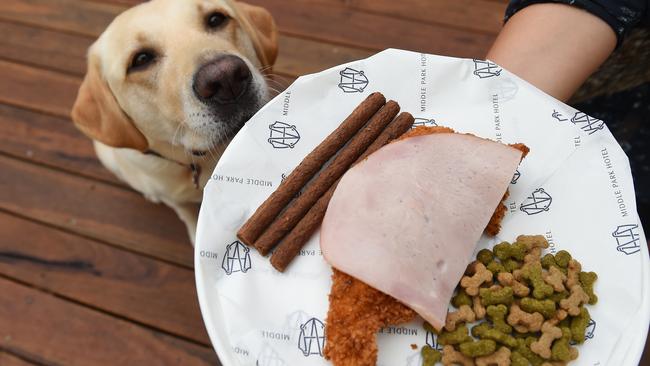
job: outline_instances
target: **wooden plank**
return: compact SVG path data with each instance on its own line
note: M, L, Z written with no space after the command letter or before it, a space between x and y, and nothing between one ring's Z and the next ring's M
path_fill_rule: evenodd
M28 18L30 26L0 21L0 34L8 34L9 36L0 40L0 54L3 58L80 75L85 74L85 53L96 33L88 36L71 34L35 27L38 26L52 26L61 28L65 25L65 30L74 30L78 23L66 23L62 21L50 21L50 17L43 20ZM373 53L367 50L281 35L279 39L279 44L281 52L274 68L274 72L290 80L300 75L316 72L343 63L367 57Z
M81 76L85 73L85 53L92 41L90 37L71 34L23 25L0 21L0 34L8 34L8 37L0 39L0 57L19 63L23 62L36 66L57 70L76 75ZM373 52L354 48L346 47L287 36L282 36L279 40L281 52L274 68L274 73L285 79L291 81L299 75L316 72L340 64L370 56Z
M4 35L0 40L0 54L2 58L18 62L25 62L30 64L82 76L85 72L85 60L86 52L92 41L89 37L75 35L24 25L0 21L0 34Z
M41 360L46 364L71 365L211 365L219 364L216 355L210 348L198 345L154 331L72 303L1 278L0 279L0 347L28 359Z
M96 36L100 34L115 16L125 9L125 6L103 3L69 0L28 0L1 0L0 5L0 19L34 25L46 25L50 29L91 36Z
M290 2L282 0L248 0L253 4L263 6L272 13L281 30L285 33L355 47L362 47L374 50L380 50L393 47L437 54L461 57L483 57L493 40L493 35L455 29L433 24L418 23L393 17L362 12L352 12L342 7L331 6L327 1L305 0L295 0Z
M451 27L495 34L499 32L506 6L508 1L500 0L495 1L475 0L402 0L398 1L390 0L320 0L319 2L332 7L341 7L353 12L360 11L432 24L437 24ZM133 6L143 2L140 0L89 0L112 4L119 4L127 6ZM315 0L309 0L310 4Z
M5 366L33 366L36 364L31 363L7 353L0 350L0 365Z
M0 208L33 219L134 251L179 264L191 268L193 261L193 249L189 242L185 228L172 210L161 204L154 204L147 201L138 193L103 183L15 160L0 155Z
M120 185L125 185L101 165L95 155L91 140L75 128L72 122L68 119L41 114L9 105L0 104L0 151L8 154L51 166L71 172Z
M0 102L16 105L64 117L68 116L76 96L81 80L77 78L59 73L0 60L0 97Z
M201 343L209 347L210 343L202 321L196 295L193 271L121 250L26 220L13 217L0 211L1 228L0 233L0 274L96 308Z
M500 31L507 3L475 0L406 0L402 1L386 0L334 0L334 2L341 4L350 9L358 10L422 22L439 24L451 27L495 34Z

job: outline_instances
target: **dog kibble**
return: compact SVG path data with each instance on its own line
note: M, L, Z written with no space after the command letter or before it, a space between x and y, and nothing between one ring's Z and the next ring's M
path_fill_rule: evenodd
M441 361L442 357L442 356L441 352L427 345L421 349L422 362L423 360L422 366L433 366L437 363Z
M578 315L572 318L570 324L570 328L572 336L573 341L580 344L584 342L585 338L586 329L588 325L591 318L589 313L587 309L583 307Z
M551 348L551 359L557 361L562 361L567 362L576 359L578 356L578 352L576 348L570 346L570 341L572 337L572 334L570 329L566 327L561 328L562 335L560 339L556 340L553 344Z
M443 349L442 361L443 365L448 366L455 365L470 366L474 366L474 362L472 358L464 355L460 352L456 351L453 346L444 346Z
M559 328L545 321L541 329L542 333L541 337L530 345L530 349L534 352L539 355L543 358L548 359L551 357L551 346L554 340L562 337L562 330Z
M594 292L594 284L598 277L595 272L579 272L579 281L584 290L587 294L589 296L589 300L588 304L593 305L597 303L598 299L597 295Z
M556 305L554 301L546 299L544 300L539 300L532 298L527 297L520 300L520 305L521 309L529 313L533 313L536 312L542 314L546 319L550 319L555 315L556 311Z
M446 318L445 329L451 332L455 330L458 323L465 322L470 323L475 321L476 319L475 315L469 305L462 305L457 311L448 313Z
M511 362L510 363L511 350L506 347L500 347L497 351L490 355L486 356L478 357L476 360L476 366L510 366Z
M494 254L491 250L487 249L481 249L477 254L477 260L486 266L491 262L494 260Z
M508 309L506 305L500 304L498 305L491 305L487 307L487 315L489 319L492 323L495 329L504 333L509 334L512 332L512 327L506 323L506 317L508 313Z
M513 294L513 290L510 286L498 289L491 289L481 288L479 292L481 299L483 305L485 306L501 304L510 305L514 299Z
M443 330L438 336L438 342L443 345L453 345L462 343L471 340L467 326L465 324L456 327L454 331L447 332Z
M494 328L492 328L486 323L481 323L481 324L474 326L471 331L472 336L481 339L489 339L493 340L498 343L502 344L509 347L516 347L517 343L516 339L508 333L505 333Z
M458 288L457 293L453 296L451 301L452 305L456 308L460 308L463 305L472 305L472 298L467 294L463 288Z
M468 357L477 357L489 355L495 352L496 348L496 342L492 340L488 339L483 339L485 340L471 341L462 343L459 345L459 349L462 354Z
M542 256L542 250L550 246L543 236L519 236L515 243L502 242L489 249L483 249L478 252L477 259L468 266L451 302L458 310L449 313L444 329L438 333L427 323L424 328L438 334L438 343L443 345L442 360L444 365L511 366L557 366L564 365L578 357L578 349L571 344L584 342L586 330L590 321L589 313L583 305L596 303L598 298L594 292L594 286L597 276L594 272L583 272L581 264L565 250ZM467 324L483 318L487 320L472 327L470 337ZM436 350L429 348L421 352L431 352ZM429 362L422 353L424 362Z

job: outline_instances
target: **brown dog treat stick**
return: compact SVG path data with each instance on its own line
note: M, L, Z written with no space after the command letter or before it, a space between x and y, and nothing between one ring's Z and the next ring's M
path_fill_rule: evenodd
M302 218L278 246L271 256L271 263L278 271L283 272L316 230L322 222L325 213L330 200L334 193L338 180L330 188ZM365 160L368 156L386 144L402 135L410 129L414 121L414 119L410 113L403 112L391 123L355 163Z
M352 113L310 153L301 162L266 200L258 208L239 230L237 236L244 244L252 245L273 220L303 187L339 149L347 143L386 102L385 97L380 93L372 93L358 106L354 109Z
M300 196L290 203L286 210L279 215L254 243L254 247L263 255L267 254L298 222L316 202L347 170L374 141L399 112L399 105L393 101L388 101L350 141L316 177L309 183Z

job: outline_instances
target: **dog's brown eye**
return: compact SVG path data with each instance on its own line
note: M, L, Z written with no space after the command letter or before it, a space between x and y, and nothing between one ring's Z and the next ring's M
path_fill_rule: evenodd
M146 66L155 60L155 54L151 51L140 51L134 55L130 65L128 71L133 71L142 68Z
M209 29L215 29L220 27L225 24L228 19L228 16L220 12L214 12L207 15L206 20L206 27Z

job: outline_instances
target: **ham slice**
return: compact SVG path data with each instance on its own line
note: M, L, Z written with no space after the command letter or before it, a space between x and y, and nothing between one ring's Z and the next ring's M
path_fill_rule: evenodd
M389 144L349 170L341 179L330 202L321 227L320 245L325 258L332 266L397 299L414 310L438 330L444 325L449 302L482 233L500 202L522 157L522 152L513 147L470 135L447 133L437 133L408 138Z

